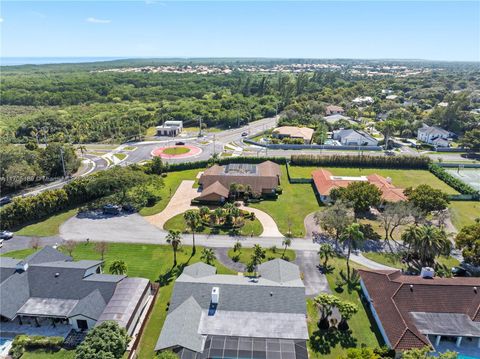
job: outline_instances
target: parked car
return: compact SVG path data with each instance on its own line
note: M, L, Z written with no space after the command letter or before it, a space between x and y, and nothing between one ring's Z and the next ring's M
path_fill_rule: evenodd
M394 156L396 155L394 151L388 150L384 152L386 156Z
M120 213L121 209L121 207L117 205L109 204L108 204L103 207L103 214L110 215L117 215Z
M12 238L13 238L13 233L9 231L5 230L1 231L0 232L0 239L3 240L8 240Z
M180 142L176 142L175 145L180 146L186 145L185 144L185 142L179 141Z
M0 198L0 206L1 206L5 205L11 202L12 201L10 197L6 196Z
M249 136L248 135L248 133L246 132L244 132L240 135L243 137Z

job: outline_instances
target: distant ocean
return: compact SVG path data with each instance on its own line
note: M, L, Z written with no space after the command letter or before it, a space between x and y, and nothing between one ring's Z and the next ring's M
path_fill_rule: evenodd
M29 64L34 65L53 64L68 63L83 63L103 61L109 61L123 59L125 59L121 57L0 57L0 66L10 66L25 65Z

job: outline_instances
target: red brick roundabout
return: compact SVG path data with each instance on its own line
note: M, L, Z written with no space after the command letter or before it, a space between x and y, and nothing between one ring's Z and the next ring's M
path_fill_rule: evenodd
M155 149L151 152L152 156L158 156L165 159L171 159L184 158L193 157L201 153L202 149L196 146L188 145L183 145L181 146L172 146L160 147ZM185 148L189 150L188 152L179 154L173 154L165 153L166 150L173 150L177 148Z

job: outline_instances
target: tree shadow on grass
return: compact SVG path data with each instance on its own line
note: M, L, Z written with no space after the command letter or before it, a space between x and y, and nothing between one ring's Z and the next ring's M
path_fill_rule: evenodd
M339 345L343 348L351 348L357 346L357 339L352 336L352 332L350 329L345 331L341 331L335 328L330 328L326 330L317 329L310 337L309 345L314 352L322 354L330 354L332 349L338 345Z

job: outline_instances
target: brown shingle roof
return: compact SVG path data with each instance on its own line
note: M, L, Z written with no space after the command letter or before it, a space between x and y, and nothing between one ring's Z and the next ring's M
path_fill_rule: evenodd
M326 115L329 115L335 113L339 113L344 112L344 109L342 107L334 105L330 105L326 107Z
M419 348L431 344L427 337L418 331L410 314L412 312L451 313L466 314L474 321L480 321L480 317L477 315L480 309L480 291L475 292L473 288L480 285L480 278L441 278L427 279L416 276L403 276L399 270L381 271L359 270L360 275L388 338L393 349L402 350L413 348Z
M280 135L287 136L294 138L302 138L307 141L311 141L314 131L313 129L306 127L287 126L283 126L277 128L272 131Z
M215 182L207 187L202 191L200 196L196 198L198 199L202 199L211 197L211 195L216 195L221 197L228 198L229 193L229 189L228 189L219 182L215 180Z

